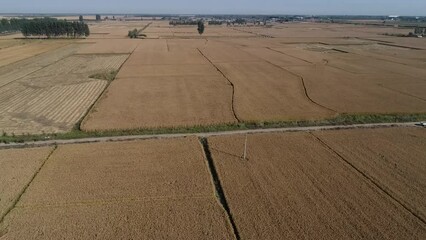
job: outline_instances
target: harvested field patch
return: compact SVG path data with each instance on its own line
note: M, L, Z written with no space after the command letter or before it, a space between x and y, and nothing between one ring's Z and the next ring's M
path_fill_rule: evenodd
M43 53L63 46L70 43L65 41L50 41L46 42L36 42L31 44L27 44L19 46L15 46L3 49L0 49L0 67L34 56Z
M28 75L52 64L75 53L81 45L78 44L72 44L32 57L10 64L6 66L0 67L0 87L1 87L9 83L22 78Z
M426 159L426 130L419 128L392 128L390 129L358 130L330 131L318 132L313 133L345 158L349 162L388 192L399 201L400 201L424 220L426 220L426 207L423 200L426 199L426 162L423 160Z
M230 209L242 239L292 239L315 238L334 239L357 238L397 239L416 238L421 239L426 237L426 226L417 218L338 157L335 153L325 147L313 136L307 133L286 133L284 134L268 134L248 135L247 148L247 159L242 159L245 137L240 135L221 137L213 137L208 139L211 152ZM422 143L416 142L418 151ZM348 141L348 147L353 145Z
M107 82L103 80L92 80L87 82L70 85L37 88L25 87L19 84L13 84L0 89L8 92L1 92L0 112L3 114L0 117L0 130L10 134L25 134L30 133L34 134L64 132L71 130L78 121L83 117L85 113L98 97L106 86Z
M167 127L187 126L200 125L206 125L230 122L235 122L233 115L231 106L232 98L232 89L221 76L173 76L167 77L120 78L112 82L112 83L100 100L95 106L93 110L85 119L82 124L82 129L86 131L120 129Z
M0 218L1 220L18 199L25 187L32 179L34 175L42 165L52 149L53 148L38 148L34 149L13 149L0 151L0 203Z
M103 55L73 55L77 50L79 46L75 45L66 47L47 53L1 68L0 73L4 73L4 78L0 82L0 113L0 130L10 134L34 134L63 132L71 130L80 120L107 86L107 81L91 79L91 75L118 70L128 56L123 54Z
M198 139L194 137L185 139L140 141L117 143L88 144L60 146L51 157L22 197L17 206L8 216L5 221L8 231L5 237L14 238L37 239L42 233L44 238L77 238L90 236L94 238L125 238L144 239L148 238L161 239L165 238L184 239L202 238L231 239L232 233L224 211L215 198L211 180Z

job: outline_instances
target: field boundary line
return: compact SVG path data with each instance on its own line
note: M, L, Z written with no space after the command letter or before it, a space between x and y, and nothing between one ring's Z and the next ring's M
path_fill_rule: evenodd
M232 88L232 102L231 104L232 110L234 117L237 121L237 122L241 122L241 119L237 116L235 108L235 86L233 82L215 65L207 56L205 56L203 52L198 48L197 49L202 56L223 76L230 84Z
M311 132L308 133L313 136L318 142L333 153L340 159L350 167L360 174L367 180L380 190L383 193L394 201L401 206L424 224L426 224L426 220L422 218L422 217L409 207L400 200L393 196L390 191L386 190L385 187L383 187L371 177L353 164L342 155L335 150L318 136Z
M229 222L231 225L235 239L240 240L240 235L232 214L228 203L218 174L216 168L211 152L207 138L199 138L199 142L203 151L204 157L207 164L208 170L210 174L211 179L215 193L216 198L219 202L221 206L225 211Z
M6 217L16 206L16 205L20 200L36 177L56 150L59 147L56 145L55 144L53 148L44 160L43 162L30 179L28 183L26 184L18 195L18 196L12 203L12 204L7 210L3 216L1 216L0 221L0 231L2 231L2 225Z
M239 130L229 131L210 132L192 133L161 134L145 135L130 135L120 136L98 137L92 137L71 139L59 140L61 139L52 140L38 141L19 143L0 143L0 149L22 148L26 148L50 146L61 145L90 143L113 142L119 142L139 140L162 139L184 138L194 136L204 138L218 136L240 135L249 134L277 133L294 132L307 132L327 130L361 129L387 128L396 127L416 127L417 122L407 122L403 123L384 123L362 124L345 125L323 126L299 127L268 128L258 129Z

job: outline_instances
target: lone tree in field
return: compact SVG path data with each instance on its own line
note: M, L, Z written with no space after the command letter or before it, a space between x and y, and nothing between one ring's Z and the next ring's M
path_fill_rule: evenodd
M82 22L84 21L84 19L82 15L79 16L79 21Z
M200 20L198 23L198 27L197 29L199 34L201 35L203 34L205 29L204 22Z

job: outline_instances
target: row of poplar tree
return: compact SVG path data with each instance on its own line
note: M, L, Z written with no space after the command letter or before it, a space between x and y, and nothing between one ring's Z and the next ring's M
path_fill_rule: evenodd
M4 18L0 20L0 33L11 32L15 32L20 31L21 27L23 23L23 19L9 19L11 20L5 19Z
M60 20L52 18L40 18L31 20L27 19L11 19L9 20L3 19L0 21L0 32L6 32L21 31L25 37L33 36L37 36L41 37L44 36L49 38L54 37L65 37L75 38L85 36L90 36L90 31L88 25L83 22L72 22L64 20Z

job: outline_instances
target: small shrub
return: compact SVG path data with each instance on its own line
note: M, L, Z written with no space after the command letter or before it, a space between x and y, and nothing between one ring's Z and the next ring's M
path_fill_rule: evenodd
M138 32L140 32L136 29L133 30L128 32L128 37L133 38L137 38L138 36Z
M102 80L113 81L118 73L117 69L112 71L108 72L97 73L89 76L89 78L99 79Z

